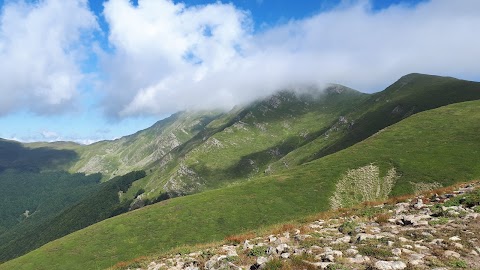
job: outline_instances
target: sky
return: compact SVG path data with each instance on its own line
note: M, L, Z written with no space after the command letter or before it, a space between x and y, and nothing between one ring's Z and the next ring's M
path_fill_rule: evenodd
M67 0L0 0L0 137L27 142L67 140L86 144L101 140L118 138L148 127L157 121L181 110L228 109L238 104L244 104L286 88L300 88L307 85L323 86L329 83L338 83L368 93L380 91L405 74L416 72L449 76L480 82L480 34L480 0L305 0L301 1L279 0L233 0L229 1L191 0Z

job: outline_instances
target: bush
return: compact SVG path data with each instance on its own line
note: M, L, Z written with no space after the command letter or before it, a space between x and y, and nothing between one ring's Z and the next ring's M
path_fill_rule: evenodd
M257 257L260 256L265 255L267 251L267 247L263 246L257 246L247 252L247 256L253 256Z
M359 225L354 221L346 221L348 222L344 222L339 228L339 230L341 233L348 234L350 235L354 233L356 228Z
M388 259L388 258L393 256L392 252L389 250L383 248L379 248L370 246L363 246L358 248L359 253L365 256L376 257L374 258L381 259Z
M269 270L275 270L282 269L283 265L282 261L280 259L276 258L267 262L262 269Z

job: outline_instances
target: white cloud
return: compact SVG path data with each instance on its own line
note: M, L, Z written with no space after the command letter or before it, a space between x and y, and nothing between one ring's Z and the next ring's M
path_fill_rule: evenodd
M106 109L109 114L121 117L142 114L161 114L183 109L222 106L226 107L251 100L288 86L306 84L340 83L365 91L378 91L406 73L418 72L474 78L480 69L480 37L477 32L480 27L480 0L433 0L413 7L396 6L377 12L372 11L367 1L347 1L335 9L304 19L277 26L260 33L253 32L249 13L219 2L210 5L189 7L166 0L138 0L138 7L133 7L128 0L111 0L105 4L105 16L110 27L109 41L115 52L103 56L103 64L110 80L105 84L106 94Z
M59 136L57 132L46 130L42 131L41 130L41 134L44 139L51 140L55 140L59 138Z
M92 39L87 34L97 28L96 18L88 9L87 0L42 0L28 3L21 0L9 2L2 7L2 12L0 16L0 58L2 62L0 66L0 115L24 109L41 114L53 113L67 109L71 109L72 102L77 94L77 87L84 76L79 67L87 45L85 41Z

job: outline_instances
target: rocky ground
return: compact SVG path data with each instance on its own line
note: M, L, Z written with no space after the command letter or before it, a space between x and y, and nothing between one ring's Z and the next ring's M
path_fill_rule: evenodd
M262 237L251 235L240 235L227 238L225 245L202 249L195 252L184 252L128 265L123 269L146 269L150 270L171 269L347 269L379 269L384 270L407 269L480 269L480 182L462 185L452 190L444 189L441 195L432 192L419 196L394 200L381 204L365 204L355 209L340 210L326 215L321 219L302 225L285 224L270 235Z

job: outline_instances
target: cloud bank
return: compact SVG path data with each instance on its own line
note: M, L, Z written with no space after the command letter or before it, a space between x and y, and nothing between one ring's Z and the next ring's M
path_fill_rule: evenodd
M161 0L139 0L135 7L127 0L109 0L104 3L104 16L108 26L106 50L92 50L95 42L92 33L99 30L95 16L88 8L87 0L42 0L28 4L23 1L12 1L3 7L0 17L0 96L0 116L16 110L24 109L40 114L56 113L71 109L73 104L92 103L79 102L82 92L79 86L91 77L81 69L93 54L98 54L100 65L93 77L101 79L96 93L102 95L104 101L100 104L108 117L121 118L143 115L163 115L184 109L227 108L240 103L245 103L283 88L314 84L339 83L366 92L379 91L406 73L415 72L454 76L469 79L479 79L480 60L480 15L480 0L433 0L413 6L394 5L379 11L374 11L368 1L345 1L337 7L300 20L294 20L265 29L256 30L251 14L233 5L220 2L201 6L188 6L177 1Z
M105 4L105 15L110 27L109 43L115 48L114 53L104 57L103 63L110 79L106 84L107 101L105 105L108 113L120 117L147 114L161 114L191 108L228 107L266 95L282 88L306 84L340 83L367 92L377 91L406 73L417 72L473 78L479 74L480 62L480 36L476 34L480 26L480 1L474 0L453 1L449 0L435 0L419 4L415 7L398 5L379 11L373 11L368 1L348 1L334 9L300 20L294 20L261 32L254 32L249 13L238 9L234 5L218 3L204 6L187 6L164 0L139 0L136 8L126 0L111 0Z
M97 28L96 19L88 9L86 0L50 0L27 3L23 1L9 2L3 6L0 17L0 58L2 63L0 67L0 116L15 111L26 109L39 114L45 114L54 113L71 108L72 103L76 95L78 86L84 76L79 68L83 55L85 34Z

